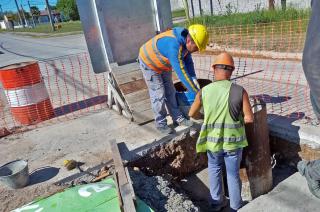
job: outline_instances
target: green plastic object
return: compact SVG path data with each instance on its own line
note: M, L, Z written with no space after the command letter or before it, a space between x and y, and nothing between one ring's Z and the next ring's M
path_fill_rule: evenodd
M46 198L37 200L30 203L19 208L14 210L14 212L55 212L59 211L68 212L75 212L73 211L82 212L94 211L98 212L103 211L117 212L121 212L118 200L118 195L115 183L113 178L108 178L100 182L89 184L77 186L67 189L62 192L58 193ZM138 199L136 208L137 212L149 212L154 211L142 201Z

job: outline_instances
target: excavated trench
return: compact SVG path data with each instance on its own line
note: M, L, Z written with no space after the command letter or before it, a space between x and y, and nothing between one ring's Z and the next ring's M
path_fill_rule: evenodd
M128 166L132 168L130 172L136 194L157 211L208 211L207 198L199 198L189 189L185 189L192 187L194 182L187 180L193 177L199 172L207 167L207 159L205 154L196 154L196 149L195 149L197 137L199 135L190 136L190 130L176 137L172 140L154 147L146 152L145 155L129 163ZM209 191L207 188L205 192L202 196L209 196Z
M132 168L131 175L133 179L133 185L139 196L157 211L209 211L209 183L207 167L207 159L206 154L196 154L196 144L198 133L189 133L193 130L191 130L176 137L170 141L164 142L150 149L141 157L127 164ZM266 107L264 103L255 101L253 110L254 112L254 124L246 126L246 134L250 145L244 150L240 172L240 176L242 181L242 196L244 200L250 200L271 190L273 183L269 142L269 137L266 114ZM177 92L185 92L184 88L180 82L175 85ZM200 79L198 84L202 87L212 82L209 80L204 80ZM178 204L175 200L177 196L184 197ZM143 174L142 180L134 175L139 173ZM227 187L224 185L224 194L228 194ZM198 124L196 132L201 128ZM159 195L152 195L155 191ZM166 204L159 204L159 202L166 202ZM177 206L171 208L172 204ZM162 200L159 196L165 197ZM227 180L224 180L225 185ZM178 195L171 195L173 193ZM151 183L148 182L152 179Z

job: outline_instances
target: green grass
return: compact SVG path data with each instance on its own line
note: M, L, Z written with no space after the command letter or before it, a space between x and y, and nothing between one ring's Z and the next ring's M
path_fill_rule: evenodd
M186 25L198 23L208 26L220 27L238 25L259 24L275 22L279 22L286 21L304 19L308 19L310 15L310 9L305 9L303 10L299 9L289 8L285 11L279 10L263 10L246 13L236 13L228 15L220 15L196 17L196 18L190 20L190 23L186 23ZM180 24L181 27L184 24Z
M241 13L217 16L208 16L198 17L190 20L190 22L175 24L175 26L179 26L188 27L188 25L197 23L202 24L207 26L209 33L209 42L217 44L223 47L238 48L250 50L260 50L284 52L301 52L303 48L306 31L310 14L310 9L301 10L290 8L285 11L279 10L270 11L266 10L257 11L246 13Z
M49 24L42 24L38 25L34 28L25 28L15 29L14 32L23 32L40 33L57 34L62 33L75 32L82 31L82 26L80 21L73 21L69 22L65 22L59 23L63 26L61 28L56 30L57 31L52 32L51 25ZM0 32L5 32L5 30L1 30ZM10 32L12 32L11 30Z
M185 17L186 16L185 11L184 9L179 9L181 10L176 10L172 12L172 18L181 17Z

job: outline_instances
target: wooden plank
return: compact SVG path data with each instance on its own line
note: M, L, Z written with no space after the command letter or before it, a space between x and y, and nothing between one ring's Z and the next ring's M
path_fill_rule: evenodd
M124 95L135 92L139 90L146 89L147 87L146 83L145 83L144 79L139 79L141 80L138 80L127 83L120 85L119 86L120 89L123 94Z
M150 99L146 99L141 101L130 105L130 109L134 112L140 112L151 109L151 104Z
M139 112L133 112L133 117L134 121L138 123L139 124L141 124L154 120L154 115L152 109L150 109L145 111Z
M119 150L115 139L114 139L110 141L111 150L116 172L118 177L119 187L123 204L124 211L127 212L136 212L134 202L132 198L132 195L130 191L130 187L125 171Z
M129 183L130 189L131 194L134 201L136 201L136 197L133 186L132 183L133 185L131 178L127 167L125 167L125 172Z
M122 200L119 186L118 177L116 172L114 172L113 175L113 179L114 179L117 192L119 204L120 208L123 208L123 204Z
M133 71L136 70L140 70L139 64L137 63L132 63L128 64L119 66L116 66L112 67L112 73L116 76L122 75Z
M117 91L112 85L112 83L110 79L108 79L108 82L110 86L108 86L108 90L109 89L112 91L114 99L117 99L119 104L120 104L121 107L125 110L129 110L129 107L128 109L126 105L123 101L120 95ZM131 111L127 111L129 112Z
M139 70L136 70L132 71L126 74L122 75L115 75L115 78L118 85L124 84L129 82L138 80L143 79L143 75L141 71Z
M148 89L145 89L137 91L136 92L125 95L125 98L127 102L129 105L137 102L142 101L146 99L150 99L149 94L149 93Z

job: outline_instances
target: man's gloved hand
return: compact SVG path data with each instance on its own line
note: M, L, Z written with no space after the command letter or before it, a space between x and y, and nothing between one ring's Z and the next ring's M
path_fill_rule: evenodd
M193 83L196 85L197 89L200 89L200 86L197 80L197 78L193 77L192 76Z

